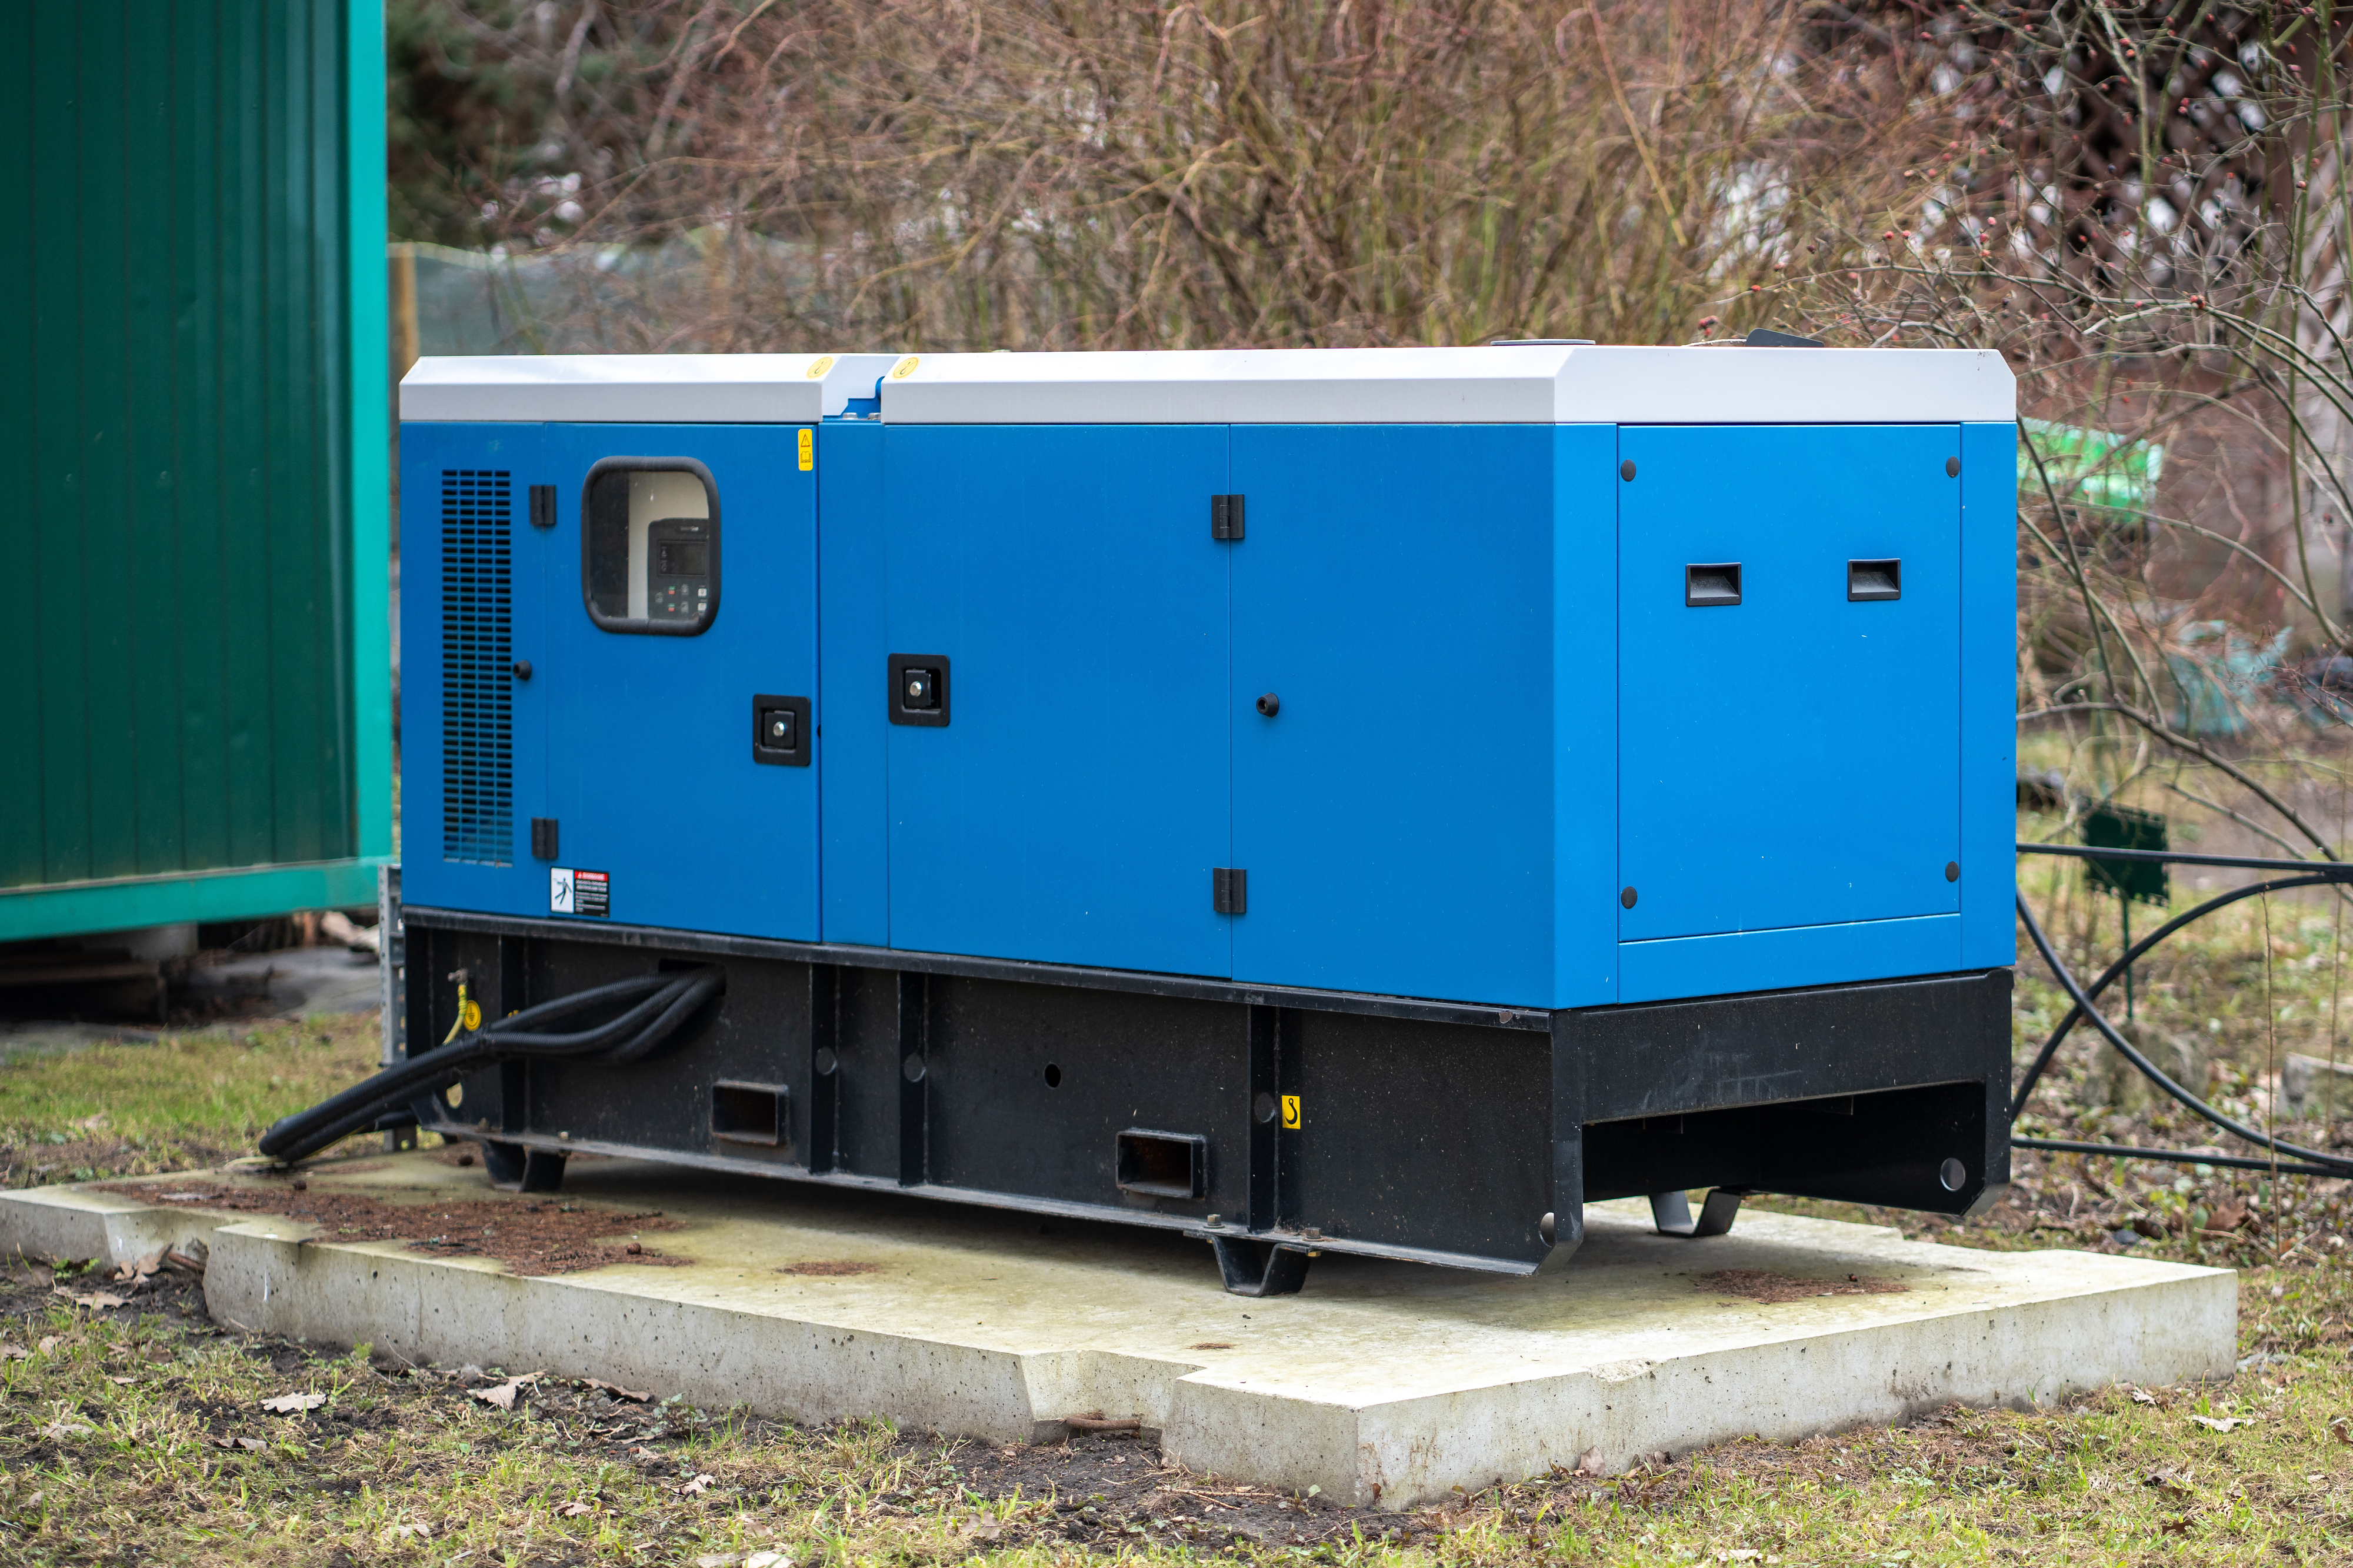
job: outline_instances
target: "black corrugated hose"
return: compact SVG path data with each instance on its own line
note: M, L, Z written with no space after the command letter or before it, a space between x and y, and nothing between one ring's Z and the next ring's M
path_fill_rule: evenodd
M515 1059L584 1058L609 1064L633 1061L658 1047L692 1014L724 989L723 971L712 965L631 978L543 1003L460 1035L447 1045L402 1061L317 1105L276 1122L258 1142L261 1153L283 1162L298 1161L375 1121L385 1113L427 1095L437 1095L481 1067ZM591 1028L563 1034L540 1033L543 1026L593 1008L625 1005L625 1011Z
M2021 892L2016 905L2031 942L2073 1004L2019 1083L2010 1110L2013 1122L2076 1020L2084 1019L2138 1071L2189 1110L2215 1126L2269 1152L2265 1159L2013 1136L2012 1145L2054 1152L2087 1153L2277 1171L2283 1174L2353 1178L2353 1160L2288 1142L2238 1121L2178 1083L2126 1039L2092 1000L2137 960L2163 940L2205 915L2239 900L2292 888L2353 882L2353 866L2330 862L2311 862L2021 843L2019 851L2098 859L2141 860L2229 866L2294 873L2227 891L2168 921L2134 944L2086 990L2059 957Z

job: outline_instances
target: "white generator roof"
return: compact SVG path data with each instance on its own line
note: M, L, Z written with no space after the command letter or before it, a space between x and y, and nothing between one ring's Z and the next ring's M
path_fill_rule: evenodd
M1996 351L1715 346L1703 348L1511 345L1430 348L913 354L898 361L882 382L881 417L893 424L1413 423L1896 423L2010 421L2015 417L2015 377Z
M1474 347L886 354L522 355L421 358L401 383L403 420L586 423L807 423L839 414L881 382L881 417L893 424L1897 423L2010 421L2015 417L2015 378L1998 352L1971 350L1515 345Z
M895 354L708 354L447 356L420 358L401 382L399 416L406 421L603 423L807 423L843 412L848 399L871 397L875 383L902 357Z

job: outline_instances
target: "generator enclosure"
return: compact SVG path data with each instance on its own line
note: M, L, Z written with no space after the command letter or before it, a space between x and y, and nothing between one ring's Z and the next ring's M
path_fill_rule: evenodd
M1472 348L1155 353L425 359L402 385L408 1040L443 1039L467 994L494 1016L661 966L723 965L726 994L664 1051L628 1065L508 1063L421 1110L425 1124L491 1144L497 1169L543 1184L583 1149L1178 1228L1211 1238L1238 1289L1283 1289L1310 1252L1355 1251L1522 1272L1579 1236L1586 1200L1652 1195L1665 1228L1720 1229L1739 1193L1768 1190L1962 1214L2005 1183L2013 881L2014 381L1991 352L1532 344ZM1681 1194L1725 1191L1694 1223Z

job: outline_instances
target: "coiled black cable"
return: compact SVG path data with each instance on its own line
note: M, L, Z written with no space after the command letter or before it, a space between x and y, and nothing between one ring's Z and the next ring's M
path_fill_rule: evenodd
M543 1003L465 1033L447 1045L394 1065L318 1104L276 1122L258 1142L261 1153L283 1162L300 1161L421 1097L440 1094L470 1072L495 1063L518 1059L587 1059L613 1065L636 1060L659 1047L689 1016L724 989L723 970L704 966L618 981ZM592 1009L630 1004L615 1016L590 1028L562 1034L543 1032L543 1026Z
M2020 1084L2010 1110L2013 1121L2078 1016L2088 1021L2133 1067L2184 1107L2213 1125L2261 1148L2306 1163L2296 1173L2353 1177L2353 1161L2274 1138L2232 1118L2170 1078L2126 1040L2101 1013L2092 999L2150 947L2202 915L2239 899L2288 888L2347 880L2353 868L2318 866L2311 872L2234 889L2169 921L2132 947L2086 991L2061 960L2021 893L2017 895L2017 909L2034 946L2073 1004ZM2103 849L2095 852L2098 858L2182 860L2196 863L2250 864L2225 858ZM2020 844L2021 850L2068 853L2074 847ZM2051 1146L2054 1141L2013 1139L2013 1143L2029 1147ZM2152 1157L2153 1152L2118 1147L2118 1155ZM2258 866L2276 867L2279 862L2253 862Z

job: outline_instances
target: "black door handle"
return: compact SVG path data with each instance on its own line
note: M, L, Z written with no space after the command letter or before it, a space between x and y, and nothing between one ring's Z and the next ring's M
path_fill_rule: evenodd
M1901 559L1857 559L1848 561L1847 598L1851 601L1875 601L1896 600L1901 598Z
M1742 568L1739 563L1686 564L1686 606L1708 607L1738 605L1742 600Z

